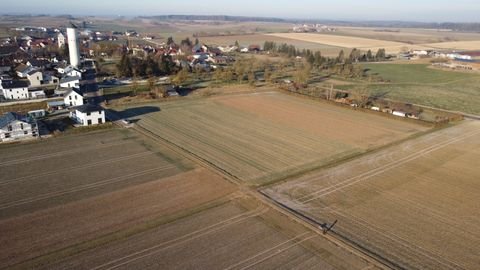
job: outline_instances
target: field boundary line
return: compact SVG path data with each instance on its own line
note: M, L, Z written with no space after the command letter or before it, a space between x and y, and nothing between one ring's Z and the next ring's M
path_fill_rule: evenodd
M313 235L294 243L282 249L278 250L272 254L271 254L268 256L259 260L240 269L241 270L247 269L258 264L263 262L284 252L292 248L293 247L300 245L302 243L317 237L320 235Z
M258 208L235 216L204 228L184 235L182 236L142 250L130 254L93 268L91 270L106 269L114 269L127 264L152 255L161 251L172 247L181 244L186 243L190 241L201 237L221 230L228 227L244 221L253 217L255 217L267 212L269 209L263 206L259 206Z
M375 168L354 177L352 177L341 182L328 187L323 188L319 190L296 199L298 201L302 203L307 203L311 201L322 197L342 189L350 186L356 183L370 178L387 171L396 168L405 164L411 161L419 158L426 154L439 150L452 144L465 139L476 135L480 133L480 131L473 131L460 137L450 139L443 142L442 144L430 146L424 149L420 150L398 160L388 163L381 167ZM313 197L306 200L302 200L311 196L313 195Z
M300 238L304 236L305 235L313 233L311 232L305 232L303 233L298 235L283 242L276 245L272 247L262 251L237 263L226 268L223 270L230 270L242 264L258 257L265 254L274 249L282 246L290 242L294 241L298 238Z
M354 241L332 230L322 236L338 246L367 261L383 269L393 269L406 270L406 268L390 260ZM292 208L281 202L276 200L272 197L260 189L258 193L274 205L283 213L287 213L291 215L302 224L319 233L319 229L324 223L317 220Z

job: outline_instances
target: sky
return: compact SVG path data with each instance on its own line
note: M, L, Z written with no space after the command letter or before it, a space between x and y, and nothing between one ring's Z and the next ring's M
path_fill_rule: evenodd
M271 17L305 19L354 20L392 20L430 22L480 22L480 0L344 0L271 0L267 1L255 0L237 0L233 1L225 0L79 0L75 1L57 0L23 0L19 1L5 0L0 0L1 14L40 14L101 15L119 15L124 16L181 14L198 15L226 15Z

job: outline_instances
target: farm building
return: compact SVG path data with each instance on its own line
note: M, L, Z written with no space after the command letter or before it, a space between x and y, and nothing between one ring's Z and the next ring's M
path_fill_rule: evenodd
M10 112L0 116L0 142L4 142L16 140L28 139L36 137L38 133L36 124L31 121L26 117L12 112Z
M72 119L77 123L82 126L87 126L101 124L105 123L105 110L101 107L97 105L87 104L71 108L70 117Z

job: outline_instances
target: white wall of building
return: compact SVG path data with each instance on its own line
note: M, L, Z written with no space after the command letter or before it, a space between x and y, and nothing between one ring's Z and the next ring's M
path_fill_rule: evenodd
M29 81L31 86L35 87L38 86L42 86L43 76L42 72L38 71L34 73L30 75L31 74L27 74L27 78Z
M83 113L77 110L76 110L72 112L71 111L70 117L79 124L83 126L85 126L96 125L105 123L105 112L104 110L87 113Z
M29 97L28 88L14 88L10 89L3 89L3 95L5 98L6 99L28 99Z
M28 123L22 121L16 120L11 123L0 130L0 141L3 142L32 138L37 136L37 128Z
M79 106L84 105L84 100L82 96L76 92L75 91L71 91L69 94L64 97L64 102L66 106Z

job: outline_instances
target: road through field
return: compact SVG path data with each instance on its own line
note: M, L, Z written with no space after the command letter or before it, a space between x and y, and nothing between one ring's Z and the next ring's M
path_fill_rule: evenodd
M268 188L264 192L277 201L303 214L322 222L339 220L333 231L375 254L386 258L405 268L438 269L473 269L480 264L480 217L478 213L480 185L479 179L480 173L476 164L480 157L480 122L467 120L462 123L343 164L340 166L315 173Z

